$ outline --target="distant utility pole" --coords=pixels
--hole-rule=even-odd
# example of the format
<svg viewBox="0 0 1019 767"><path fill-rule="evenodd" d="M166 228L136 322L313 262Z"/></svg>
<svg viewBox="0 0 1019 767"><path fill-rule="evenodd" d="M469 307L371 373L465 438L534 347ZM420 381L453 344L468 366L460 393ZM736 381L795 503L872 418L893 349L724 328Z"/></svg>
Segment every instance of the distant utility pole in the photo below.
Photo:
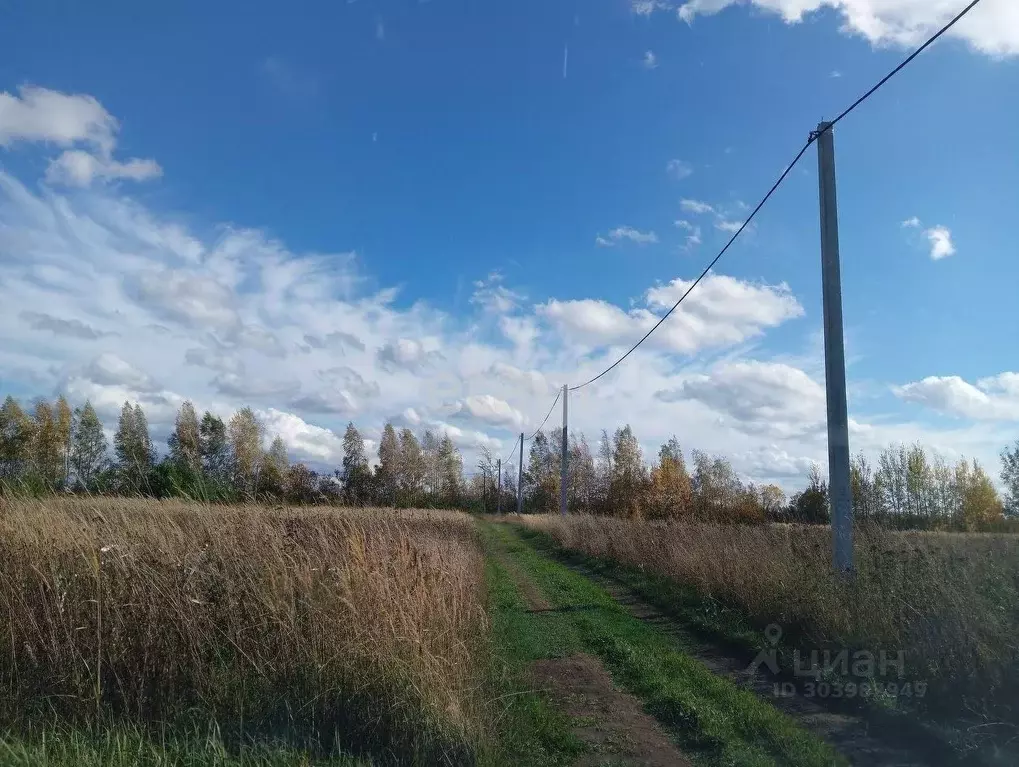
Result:
<svg viewBox="0 0 1019 767"><path fill-rule="evenodd" d="M522 481L523 450L524 436L522 432L520 435L519 455L518 474L517 497L517 515L522 514L522 504L523 500Z"/></svg>
<svg viewBox="0 0 1019 767"><path fill-rule="evenodd" d="M819 171L822 260L822 283L829 467L829 495L832 517L833 559L836 570L843 575L851 575L853 570L853 514L850 479L850 459L842 309L834 139L830 123L821 122L817 130Z"/></svg>
<svg viewBox="0 0 1019 767"><path fill-rule="evenodd" d="M562 419L561 473L560 504L560 509L561 515L567 515L567 496L568 462L569 449L568 440L568 386L564 385L562 391L563 408Z"/></svg>
<svg viewBox="0 0 1019 767"><path fill-rule="evenodd" d="M496 490L497 492L497 513L502 514L502 492L501 488L502 482L502 472L501 457L497 459L498 475L498 482Z"/></svg>

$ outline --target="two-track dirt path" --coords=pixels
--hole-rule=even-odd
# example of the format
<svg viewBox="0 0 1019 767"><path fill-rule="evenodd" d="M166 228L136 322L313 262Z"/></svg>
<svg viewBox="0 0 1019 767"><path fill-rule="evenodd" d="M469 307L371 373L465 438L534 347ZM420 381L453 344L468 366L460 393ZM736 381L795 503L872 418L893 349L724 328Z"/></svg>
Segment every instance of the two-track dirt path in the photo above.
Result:
<svg viewBox="0 0 1019 767"><path fill-rule="evenodd" d="M943 751L935 751L932 744L909 743L903 733L877 732L862 714L835 710L824 705L820 699L804 697L797 689L791 694L775 695L776 680L763 667L752 673L746 659L716 644L709 643L686 629L678 622L641 598L622 581L574 563L560 562L566 566L596 582L632 615L674 637L687 653L698 660L719 676L723 676L752 691L791 717L806 729L832 745L854 765L881 767L920 767L924 765L953 763Z"/></svg>
<svg viewBox="0 0 1019 767"><path fill-rule="evenodd" d="M530 668L531 681L535 689L543 692L574 721L573 732L590 749L574 763L579 767L597 767L601 765L648 765L652 767L687 767L692 764L678 749L655 719L646 713L640 700L615 686L609 673L599 659L583 652L566 656L535 661ZM537 585L503 552L496 552L497 561L510 575L531 612L539 614L554 610Z"/></svg>
<svg viewBox="0 0 1019 767"><path fill-rule="evenodd" d="M884 767L914 767L957 764L956 760L933 742L919 742L908 734L876 729L861 713L829 707L824 702L797 694L775 695L775 680L764 670L756 674L749 671L747 659L684 628L682 624L639 597L625 582L530 546L538 555L555 561L599 585L631 615L673 639L682 652L703 664L715 675L727 678L789 716L804 729L829 744L851 764ZM561 709L577 719L576 734L593 749L579 761L579 765L616 764L685 765L692 763L676 747L659 722L645 712L640 699L616 687L601 660L583 653L536 662L531 670L536 688L545 690ZM536 583L503 551L497 557L516 583L519 592L533 612L554 611Z"/></svg>

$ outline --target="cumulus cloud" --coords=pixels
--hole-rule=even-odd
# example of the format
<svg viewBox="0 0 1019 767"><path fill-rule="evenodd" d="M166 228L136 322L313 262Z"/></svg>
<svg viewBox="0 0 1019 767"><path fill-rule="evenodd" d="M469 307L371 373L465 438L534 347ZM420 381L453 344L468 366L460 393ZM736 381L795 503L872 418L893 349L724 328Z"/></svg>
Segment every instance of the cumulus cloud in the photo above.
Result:
<svg viewBox="0 0 1019 767"><path fill-rule="evenodd" d="M644 68L652 70L658 67L658 60L653 51L647 49L642 59L642 64Z"/></svg>
<svg viewBox="0 0 1019 767"><path fill-rule="evenodd" d="M329 465L337 465L342 462L343 454L342 438L330 429L309 424L297 415L274 408L256 411L256 415L265 426L267 435L279 435L286 443L291 453L307 461Z"/></svg>
<svg viewBox="0 0 1019 767"><path fill-rule="evenodd" d="M40 87L21 86L17 95L0 91L0 146L10 147L17 142L32 142L51 143L61 147L85 145L90 149L68 149L51 161L46 173L48 182L87 187L95 179L109 180L120 179L143 180L160 176L163 171L155 160L133 158L122 162L113 158L119 124L94 97L77 94L66 94Z"/></svg>
<svg viewBox="0 0 1019 767"><path fill-rule="evenodd" d="M491 395L471 395L457 405L458 414L466 416L495 425L519 428L525 423L525 418L522 413L514 408L507 402Z"/></svg>
<svg viewBox="0 0 1019 767"><path fill-rule="evenodd" d="M926 230L924 233L928 240L931 247L930 256L932 260L939 260L953 255L957 252L952 239L950 230L946 227L939 225Z"/></svg>
<svg viewBox="0 0 1019 767"><path fill-rule="evenodd" d="M904 400L922 405L952 416L978 420L999 421L1019 421L1019 373L1005 372L996 376L980 379L974 385L957 376L931 377L894 388L895 393Z"/></svg>
<svg viewBox="0 0 1019 767"><path fill-rule="evenodd" d="M955 255L956 249L950 230L941 224L923 229L922 233L930 248L930 259L939 260ZM914 216L902 222L902 227L908 229L922 229L923 225L920 219Z"/></svg>
<svg viewBox="0 0 1019 767"><path fill-rule="evenodd" d="M155 436L169 434L169 427L185 398L173 392L163 390L153 391L137 389L127 384L104 384L79 376L72 376L59 386L73 404L89 400L108 428L112 428L115 424L125 401L142 405Z"/></svg>
<svg viewBox="0 0 1019 767"><path fill-rule="evenodd" d="M156 391L161 388L148 375L113 353L104 352L87 365L82 371L82 376L93 383L109 386L122 386L137 392L149 392Z"/></svg>
<svg viewBox="0 0 1019 767"><path fill-rule="evenodd" d="M545 394L555 389L543 374L536 370L524 370L503 362L494 362L487 371L488 375L506 382L512 386L516 387L520 386L525 387L533 393L538 394Z"/></svg>
<svg viewBox="0 0 1019 767"><path fill-rule="evenodd" d="M740 452L733 455L734 464L741 466L748 476L761 482L774 481L784 484L800 485L817 461L807 456L797 456L774 444L767 444L748 451Z"/></svg>
<svg viewBox="0 0 1019 767"><path fill-rule="evenodd" d="M643 232L628 226L620 226L610 231L607 236L603 236L599 235L596 239L596 244L602 247L612 247L624 241L628 241L639 245L654 244L658 242L658 238L655 232Z"/></svg>
<svg viewBox="0 0 1019 767"><path fill-rule="evenodd" d="M391 373L399 371L417 372L430 362L437 362L443 359L441 352L433 348L428 348L430 344L426 342L408 338L400 338L393 341L388 342L378 350L377 359L383 370Z"/></svg>
<svg viewBox="0 0 1019 767"><path fill-rule="evenodd" d="M806 14L825 8L833 9L842 17L844 30L862 36L874 45L914 46L926 39L960 10L960 3L952 0L750 0L750 4L764 11L779 14L788 23L801 22ZM1019 54L1019 5L1012 0L985 0L947 34L963 41L976 50L994 56L1011 56ZM715 14L733 5L739 5L746 0L689 0L679 6L678 17L690 24L699 15ZM656 10L651 7L646 15Z"/></svg>
<svg viewBox="0 0 1019 767"><path fill-rule="evenodd" d="M786 364L754 361L719 364L709 374L692 376L675 389L658 391L654 397L665 402L694 400L727 417L738 430L750 433L778 435L789 437L816 432L822 428L825 415L825 394L823 386L809 377L804 371Z"/></svg>
<svg viewBox="0 0 1019 767"><path fill-rule="evenodd" d="M17 141L53 143L63 148L78 143L88 143L104 151L112 151L118 126L117 121L92 96L77 94L70 95L40 87L20 86L17 95L0 91L0 145L9 146Z"/></svg>
<svg viewBox="0 0 1019 767"><path fill-rule="evenodd" d="M785 284L774 286L748 282L721 275L709 275L647 342L651 346L669 351L689 354L706 348L737 344L760 334L766 329L803 315L802 307ZM657 322L660 311L672 306L693 282L677 279L651 289L645 295L645 307L626 310L603 300L589 299L566 301L551 300L538 308L544 317L568 338L598 346L611 346L633 343Z"/></svg>

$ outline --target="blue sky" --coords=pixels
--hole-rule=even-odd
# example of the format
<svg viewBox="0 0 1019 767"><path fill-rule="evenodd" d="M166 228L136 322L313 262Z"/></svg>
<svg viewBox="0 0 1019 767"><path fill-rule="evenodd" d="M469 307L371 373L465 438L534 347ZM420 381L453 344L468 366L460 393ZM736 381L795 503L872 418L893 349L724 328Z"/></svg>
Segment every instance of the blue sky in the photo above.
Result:
<svg viewBox="0 0 1019 767"><path fill-rule="evenodd" d="M111 416L125 397L141 400L164 433L182 396L224 413L250 402L301 458L322 463L338 461L336 431L352 418L374 439L384 419L452 432L469 456L482 444L507 453L514 433L538 425L557 386L590 377L639 336L684 281L694 279L822 119L834 116L962 5L954 0L729 0L480 3L359 0L288 8L259 3L178 4L172 13L125 3L105 10L43 3L11 11L0 32L0 262L0 384L6 392L89 397ZM1019 8L1007 0L984 0L962 24L839 126L836 137L853 447L872 453L888 442L921 439L950 456L975 455L996 468L996 453L1019 434L1015 244L1009 236L1018 185ZM790 482L824 454L816 158L812 149L763 213L676 317L618 372L574 398L571 417L590 436L630 420L649 453L674 432L686 447L728 453L745 476Z"/></svg>

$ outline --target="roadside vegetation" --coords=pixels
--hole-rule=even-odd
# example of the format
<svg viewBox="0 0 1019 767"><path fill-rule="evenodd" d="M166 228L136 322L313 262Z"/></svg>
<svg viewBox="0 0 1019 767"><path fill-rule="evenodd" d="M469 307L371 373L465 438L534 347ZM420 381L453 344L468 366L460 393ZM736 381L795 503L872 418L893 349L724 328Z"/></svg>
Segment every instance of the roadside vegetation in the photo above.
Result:
<svg viewBox="0 0 1019 767"><path fill-rule="evenodd" d="M456 512L381 513L376 510L292 511L117 499L88 500L0 501L0 599L6 626L0 634L0 732L0 763L37 763L43 753L51 763L175 763L174 752L197 764L218 753L220 763L292 763L293 754L344 765L354 757L381 762L462 764L496 757L501 747L495 726L500 711L490 703L506 691L493 687L482 557L472 519Z"/></svg>
<svg viewBox="0 0 1019 767"><path fill-rule="evenodd" d="M550 605L550 610L527 611L518 597L513 596L508 575L496 564L503 587L503 620L509 641L514 643L513 655L524 662L585 652L600 658L612 672L617 684L637 695L677 742L687 756L704 765L835 765L845 763L831 748L764 701L729 680L717 676L683 652L668 635L630 615L594 582L539 554L523 542L518 532L510 526L485 524L490 547L506 556L541 592Z"/></svg>
<svg viewBox="0 0 1019 767"><path fill-rule="evenodd" d="M642 596L683 619L686 624L744 647L751 655L771 646L767 631L780 630L779 660L787 673L818 664L830 680L859 685L876 681L878 693L868 696L869 704L909 713L941 724L960 749L1011 739L1019 723L1015 716L1018 655L1013 635L1019 618L1019 538L1008 535L895 532L875 527L861 528L856 543L856 579L848 584L832 573L829 529L802 525L738 526L630 521L589 516L527 516L514 519L528 530L541 533L564 550L597 558L604 564L618 563ZM839 676L846 666L836 658L847 650L850 674ZM854 659L871 657L875 663L854 665Z"/></svg>

